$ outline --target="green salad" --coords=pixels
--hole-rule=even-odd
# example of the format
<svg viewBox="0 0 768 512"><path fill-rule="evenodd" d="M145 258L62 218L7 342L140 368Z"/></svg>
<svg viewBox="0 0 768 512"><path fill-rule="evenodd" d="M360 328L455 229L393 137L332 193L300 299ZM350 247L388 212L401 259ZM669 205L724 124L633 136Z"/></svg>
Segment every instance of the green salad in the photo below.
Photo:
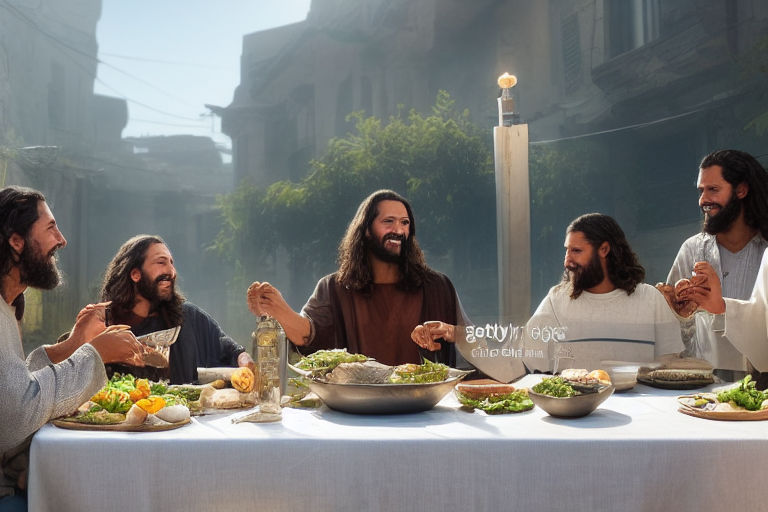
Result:
<svg viewBox="0 0 768 512"><path fill-rule="evenodd" d="M312 370L321 369L329 371L329 372L341 363L362 362L369 360L367 356L360 354L349 354L346 349L334 349L332 350L318 350L317 352L301 358L296 365L296 367L305 370Z"/></svg>
<svg viewBox="0 0 768 512"><path fill-rule="evenodd" d="M531 388L534 392L554 397L563 398L575 396L579 394L566 380L561 377L553 377L549 378L546 378Z"/></svg>
<svg viewBox="0 0 768 512"><path fill-rule="evenodd" d="M411 363L397 366L390 377L390 383L396 384L411 383L422 383L443 382L448 376L449 367L443 364L433 362L425 359L424 363L420 365Z"/></svg>
<svg viewBox="0 0 768 512"><path fill-rule="evenodd" d="M731 402L750 411L756 411L762 409L763 401L768 400L768 393L756 389L756 384L749 374L740 381L738 386L718 393L717 398L719 402Z"/></svg>
<svg viewBox="0 0 768 512"><path fill-rule="evenodd" d="M482 410L489 414L497 414L526 411L533 408L534 404L525 391L518 390L511 393L499 395L492 395L481 400L473 399L458 391L456 393L458 399L461 404L466 407Z"/></svg>

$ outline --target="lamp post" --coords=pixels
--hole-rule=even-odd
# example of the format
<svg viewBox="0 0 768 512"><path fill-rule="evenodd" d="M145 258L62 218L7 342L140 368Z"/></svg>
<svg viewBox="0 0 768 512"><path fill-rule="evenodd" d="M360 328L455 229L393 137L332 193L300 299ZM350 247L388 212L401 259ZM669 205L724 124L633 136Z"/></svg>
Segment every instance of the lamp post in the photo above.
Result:
<svg viewBox="0 0 768 512"><path fill-rule="evenodd" d="M517 84L516 76L505 73L497 80L502 92L498 99L499 125L493 129L497 212L497 238L499 293L499 316L504 321L519 323L526 322L530 315L531 291L530 235L530 203L528 159L528 125L520 122L511 89Z"/></svg>

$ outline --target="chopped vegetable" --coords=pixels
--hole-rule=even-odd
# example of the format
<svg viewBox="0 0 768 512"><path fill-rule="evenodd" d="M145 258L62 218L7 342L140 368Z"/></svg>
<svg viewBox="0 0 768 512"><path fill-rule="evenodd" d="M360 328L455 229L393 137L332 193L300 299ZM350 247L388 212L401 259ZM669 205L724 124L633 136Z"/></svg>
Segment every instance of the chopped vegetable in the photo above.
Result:
<svg viewBox="0 0 768 512"><path fill-rule="evenodd" d="M96 406L88 411L80 413L75 416L62 419L65 421L80 423L102 425L108 425L121 423L125 420L126 414L109 412Z"/></svg>
<svg viewBox="0 0 768 512"><path fill-rule="evenodd" d="M199 400L202 389L202 386L193 386L176 385L165 388L161 393L154 393L162 396L171 395L184 399L187 402L194 402Z"/></svg>
<svg viewBox="0 0 768 512"><path fill-rule="evenodd" d="M756 384L749 374L740 381L738 386L718 393L717 398L719 402L731 402L750 411L756 411L762 409L763 402L768 399L768 393L756 389Z"/></svg>
<svg viewBox="0 0 768 512"><path fill-rule="evenodd" d="M346 349L336 349L332 350L320 350L314 353L300 359L295 367L306 370L322 369L330 371L341 363L358 362L363 362L369 359L367 356L360 354L349 354Z"/></svg>
<svg viewBox="0 0 768 512"><path fill-rule="evenodd" d="M164 398L159 396L150 396L150 397L142 399L136 402L136 405L145 411L150 414L154 414L161 409L166 406L166 402Z"/></svg>
<svg viewBox="0 0 768 512"><path fill-rule="evenodd" d="M166 382L152 382L150 388L150 395L161 395L165 394L169 391L169 387Z"/></svg>
<svg viewBox="0 0 768 512"><path fill-rule="evenodd" d="M566 380L561 377L553 377L549 378L546 378L531 388L534 392L554 397L562 398L575 396L579 394Z"/></svg>
<svg viewBox="0 0 768 512"><path fill-rule="evenodd" d="M135 387L133 390L129 391L130 399L134 402L147 397L151 395L151 390L148 379L136 379L134 382Z"/></svg>
<svg viewBox="0 0 768 512"><path fill-rule="evenodd" d="M91 400L100 406L104 410L111 413L124 413L128 411L133 403L128 392L123 391L106 387L101 390L94 395Z"/></svg>
<svg viewBox="0 0 768 512"><path fill-rule="evenodd" d="M449 367L443 364L433 362L425 359L422 365L414 364L404 364L396 367L389 379L391 383L401 384L404 383L421 383L442 382L447 378Z"/></svg>

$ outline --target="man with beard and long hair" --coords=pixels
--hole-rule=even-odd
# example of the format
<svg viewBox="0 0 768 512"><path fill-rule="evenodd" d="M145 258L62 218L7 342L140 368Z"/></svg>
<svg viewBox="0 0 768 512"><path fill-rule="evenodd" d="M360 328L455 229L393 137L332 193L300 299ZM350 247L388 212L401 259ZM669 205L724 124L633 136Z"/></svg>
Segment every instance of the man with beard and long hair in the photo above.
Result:
<svg viewBox="0 0 768 512"><path fill-rule="evenodd" d="M0 292L2 296L0 309L0 508L17 506L24 507L23 490L26 484L26 464L29 437L51 419L72 413L106 383L104 363L117 362L141 362L141 346L129 331L106 328L99 305L90 305L80 311L68 338L59 343L38 347L25 357L21 339L21 322L24 310L24 291L29 287L45 290L54 289L60 281L56 260L56 252L67 244L43 196L39 191L21 187L7 187L0 190Z"/></svg>
<svg viewBox="0 0 768 512"><path fill-rule="evenodd" d="M429 268L416 239L416 228L411 206L405 198L391 190L380 190L367 197L360 205L339 246L339 270L319 280L314 292L300 313L295 312L286 302L278 290L267 282L253 282L247 293L249 309L256 315L269 314L283 326L289 340L297 346L306 346L311 350L335 348L345 348L351 352L364 354L384 364L421 363L423 358L455 366L456 356L453 342L454 324L466 322L456 291L448 277ZM431 333L429 346L410 339L416 327L424 329L424 322Z"/></svg>
<svg viewBox="0 0 768 512"><path fill-rule="evenodd" d="M197 380L197 367L244 366L253 367L253 361L245 349L225 334L213 318L197 306L188 301L174 286L177 275L172 254L161 237L149 235L137 235L124 243L107 267L101 291L101 301L110 303L108 307L108 322L129 325L136 336L181 325L177 339L170 347L169 368L136 368L113 366L109 370L153 379L168 378L172 384L192 383Z"/></svg>
<svg viewBox="0 0 768 512"><path fill-rule="evenodd" d="M597 213L579 216L567 227L565 243L564 276L562 282L551 289L527 324L524 348L524 361L529 371L555 372L569 367L593 369L600 368L600 360L649 361L663 354L678 353L683 350L679 326L664 298L653 286L643 283L645 273L619 225L611 217Z"/></svg>
<svg viewBox="0 0 768 512"><path fill-rule="evenodd" d="M754 157L742 151L728 149L716 151L704 157L699 167L697 186L699 193L699 205L704 216L702 232L687 239L681 246L667 278L667 283L674 284L682 278L691 278L696 262L705 262L712 266L713 273L722 285L723 297L747 300L752 293L764 251L768 245L768 173ZM713 324L715 316L700 310L690 317L680 321L687 354L708 360L715 368L715 374L724 380L733 381L742 378L752 367L744 356Z"/></svg>

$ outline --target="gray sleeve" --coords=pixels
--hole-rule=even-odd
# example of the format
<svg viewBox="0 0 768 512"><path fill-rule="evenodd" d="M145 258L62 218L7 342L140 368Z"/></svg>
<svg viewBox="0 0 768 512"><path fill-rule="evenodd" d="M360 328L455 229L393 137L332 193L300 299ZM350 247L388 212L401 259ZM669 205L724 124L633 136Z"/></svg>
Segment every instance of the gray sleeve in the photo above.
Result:
<svg viewBox="0 0 768 512"><path fill-rule="evenodd" d="M314 291L302 309L300 315L308 319L310 323L310 332L307 344L311 344L317 337L319 332L320 334L333 329L333 317L330 294L330 277L326 276L318 282Z"/></svg>
<svg viewBox="0 0 768 512"><path fill-rule="evenodd" d="M103 363L97 351L87 343L73 353L71 357L57 364L50 363L45 353L45 347L40 347L30 354L28 360L34 365L34 369L28 367L26 362L10 351L5 349L0 350L0 387L3 391L0 395L0 453L17 445L51 419L71 413L104 385L106 381L106 375Z"/></svg>
<svg viewBox="0 0 768 512"><path fill-rule="evenodd" d="M691 242L688 240L682 244L669 272L666 282L673 285L680 279L684 277L690 277L692 273L694 262L694 249L691 245Z"/></svg>

